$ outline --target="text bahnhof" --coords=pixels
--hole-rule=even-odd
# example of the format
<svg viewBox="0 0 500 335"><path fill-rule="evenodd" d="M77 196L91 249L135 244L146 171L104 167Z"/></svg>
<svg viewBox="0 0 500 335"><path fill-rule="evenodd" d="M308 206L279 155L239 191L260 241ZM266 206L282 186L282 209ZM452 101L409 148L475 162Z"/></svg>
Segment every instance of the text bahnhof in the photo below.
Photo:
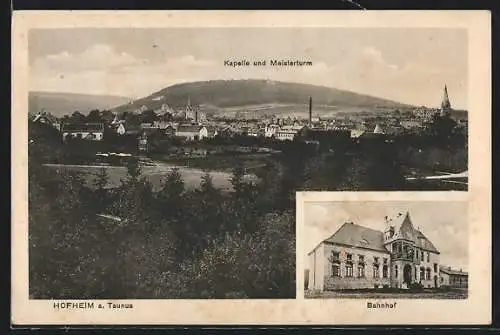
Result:
<svg viewBox="0 0 500 335"><path fill-rule="evenodd" d="M268 61L266 60L257 60L253 61L245 60L240 60L236 61L232 60L224 60L224 66L229 67L238 67L261 66L277 66L292 67L311 66L314 64L310 61L296 60L278 60L272 59Z"/></svg>

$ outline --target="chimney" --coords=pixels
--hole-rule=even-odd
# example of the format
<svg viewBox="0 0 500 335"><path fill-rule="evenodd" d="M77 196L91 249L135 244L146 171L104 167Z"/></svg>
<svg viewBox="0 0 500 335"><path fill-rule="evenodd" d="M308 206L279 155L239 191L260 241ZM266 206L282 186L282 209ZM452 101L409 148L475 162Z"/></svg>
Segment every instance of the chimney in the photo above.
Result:
<svg viewBox="0 0 500 335"><path fill-rule="evenodd" d="M309 125L311 128L312 124L312 97L309 97Z"/></svg>
<svg viewBox="0 0 500 335"><path fill-rule="evenodd" d="M195 123L198 124L198 108L195 108Z"/></svg>

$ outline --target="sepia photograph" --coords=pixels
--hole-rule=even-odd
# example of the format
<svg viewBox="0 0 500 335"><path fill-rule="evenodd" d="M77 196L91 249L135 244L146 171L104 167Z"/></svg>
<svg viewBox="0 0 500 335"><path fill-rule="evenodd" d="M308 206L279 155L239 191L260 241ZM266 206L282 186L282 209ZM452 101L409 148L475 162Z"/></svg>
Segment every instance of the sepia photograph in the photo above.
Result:
<svg viewBox="0 0 500 335"><path fill-rule="evenodd" d="M30 86L29 99L30 292L33 298L293 298L295 293L294 270L294 198L296 190L467 190L467 32L462 29L311 29L279 28L71 29L31 30L28 37Z"/></svg>
<svg viewBox="0 0 500 335"><path fill-rule="evenodd" d="M367 298L466 299L468 286L468 224L467 203L462 201L438 202L420 201L414 202L354 202L307 202L304 207L305 229L308 243L304 286L307 298Z"/></svg>
<svg viewBox="0 0 500 335"><path fill-rule="evenodd" d="M469 263L469 245L477 236L468 234L471 223L478 221L471 203L485 202L487 171L489 92L488 41L476 38L489 32L488 16L463 13L420 13L416 24L409 24L409 14L372 12L367 17L336 12L315 13L227 12L114 12L57 13L29 12L17 14L13 27L13 167L13 248L18 271L13 271L13 296L18 297L17 316L45 323L67 310L76 313L56 322L146 323L211 323L336 322L325 314L302 310L301 304L314 304L315 299L360 298L478 302L481 297L471 294L475 270ZM302 206L298 194L338 194L332 203ZM357 208L357 197L372 192L373 211ZM418 201L408 198L379 200L389 193L422 194ZM434 193L449 196L449 202L427 200Z"/></svg>

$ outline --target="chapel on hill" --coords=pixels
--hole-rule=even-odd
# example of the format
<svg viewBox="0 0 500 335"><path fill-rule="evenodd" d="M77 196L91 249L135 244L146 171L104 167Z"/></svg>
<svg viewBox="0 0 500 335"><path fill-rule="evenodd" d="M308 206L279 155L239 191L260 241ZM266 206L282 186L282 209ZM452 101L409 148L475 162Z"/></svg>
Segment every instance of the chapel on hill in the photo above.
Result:
<svg viewBox="0 0 500 335"><path fill-rule="evenodd" d="M439 257L440 253L431 241L419 229L415 228L408 212L397 214L394 218L385 217L386 228L383 232L349 222L344 223L334 234L317 245L308 255L309 270L308 289L319 290L328 290L390 287L397 288L407 288L415 283L419 283L426 287L439 287Z"/></svg>

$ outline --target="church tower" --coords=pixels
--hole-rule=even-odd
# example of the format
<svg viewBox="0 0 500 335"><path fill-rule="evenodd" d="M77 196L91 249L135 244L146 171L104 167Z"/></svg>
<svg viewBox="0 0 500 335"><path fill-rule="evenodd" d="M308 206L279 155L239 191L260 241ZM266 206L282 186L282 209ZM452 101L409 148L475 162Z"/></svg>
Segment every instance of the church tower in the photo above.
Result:
<svg viewBox="0 0 500 335"><path fill-rule="evenodd" d="M187 104L185 108L185 118L186 120L191 119L191 120L194 119L194 111L190 101L190 96L188 96Z"/></svg>
<svg viewBox="0 0 500 335"><path fill-rule="evenodd" d="M443 98L441 104L441 116L449 116L451 111L451 106L448 95L447 86L445 85L444 89Z"/></svg>

